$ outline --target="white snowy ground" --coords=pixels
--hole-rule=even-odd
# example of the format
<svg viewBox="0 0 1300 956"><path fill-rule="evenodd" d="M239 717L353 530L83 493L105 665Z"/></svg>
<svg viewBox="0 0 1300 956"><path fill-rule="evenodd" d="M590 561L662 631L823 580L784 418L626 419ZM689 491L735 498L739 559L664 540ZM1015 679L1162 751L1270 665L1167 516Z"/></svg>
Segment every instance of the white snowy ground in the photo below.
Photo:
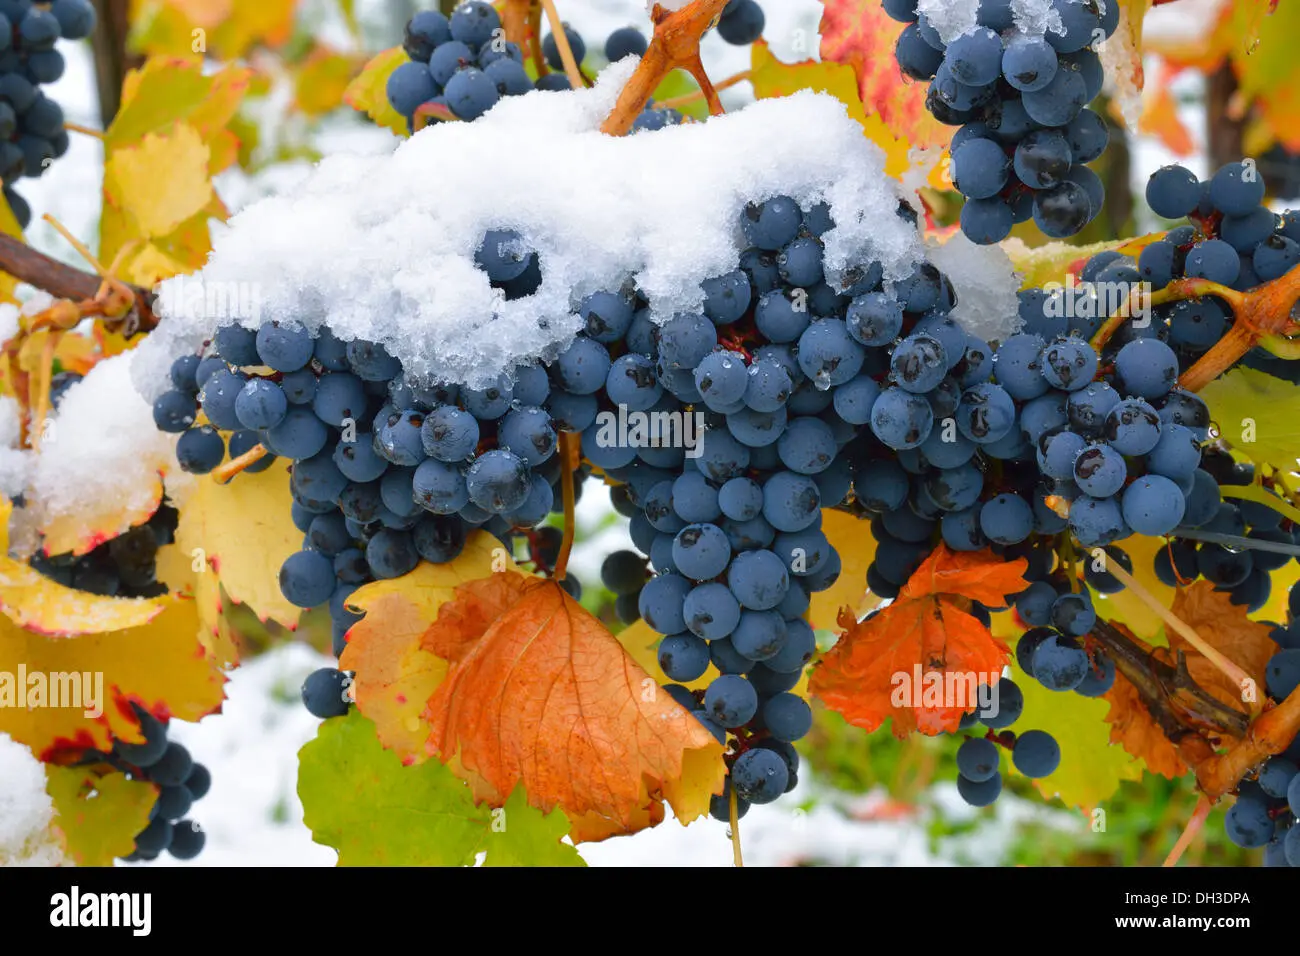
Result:
<svg viewBox="0 0 1300 956"><path fill-rule="evenodd" d="M332 865L336 853L311 841L296 794L296 751L313 736L318 722L303 709L297 694L302 679L310 670L335 663L303 646L289 644L248 663L233 673L223 711L195 725L174 722L172 734L212 770L212 788L192 813L208 833L208 843L196 862L181 864L167 856L152 865ZM935 786L917 817L874 822L867 819L883 795L853 799L820 786L804 772L799 789L774 806L753 808L741 825L747 865L787 865L809 858L850 865L951 865L958 862L1001 863L1015 830L1029 818L1064 827L1075 826L1073 817L1005 796L997 803L996 815L965 837L944 839L932 850L925 822L936 811L955 821L972 816L949 783ZM23 180L17 188L32 206L34 221L27 234L32 246L77 265L80 259L40 216L52 213L77 236L89 239L97 233L98 204L85 201L100 194L102 154L98 140L73 133L70 151L39 181ZM583 858L595 866L728 866L732 859L725 825L705 820L684 828L670 821L650 832L582 847ZM31 835L45 828L51 813L39 766L29 752L0 733L0 858L25 847L29 864L46 865L57 860L57 850ZM765 36L779 57L792 61L816 55L819 0L774 0L764 5L769 18ZM571 564L578 577L594 581L604 553L630 545L621 523L595 533L610 511L594 486L579 507L580 524L592 529ZM618 26L646 23L643 0L560 0L563 13L593 45ZM66 50L67 74L48 91L64 108L68 121L96 128L99 121L88 47ZM237 171L222 175L218 190L234 211L307 175L310 165L299 162L281 164L252 179ZM382 130L342 117L323 123L314 140L323 153L390 151L397 141ZM710 74L718 79L748 68L747 53L711 36L702 51ZM1175 159L1149 137L1135 142L1134 183L1139 195L1148 172ZM382 20L383 0L365 0L357 5L363 21ZM751 97L745 83L723 93L724 103L738 107ZM320 32L342 44L347 36L327 15ZM1202 143L1197 107L1189 103L1184 118ZM1184 79L1174 89L1191 99L1199 92L1196 82ZM1207 172L1199 155L1187 162L1199 175ZM797 807L815 800L807 813Z"/></svg>

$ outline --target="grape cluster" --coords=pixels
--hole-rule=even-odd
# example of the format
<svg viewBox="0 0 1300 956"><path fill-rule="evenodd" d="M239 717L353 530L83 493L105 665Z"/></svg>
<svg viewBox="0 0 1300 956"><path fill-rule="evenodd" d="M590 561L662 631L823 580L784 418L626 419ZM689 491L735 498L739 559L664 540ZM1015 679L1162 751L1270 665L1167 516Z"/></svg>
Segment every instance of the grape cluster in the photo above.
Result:
<svg viewBox="0 0 1300 956"><path fill-rule="evenodd" d="M67 554L48 556L38 552L29 559L31 567L59 584L85 592L105 596L132 598L154 598L167 593L167 586L156 578L156 557L158 549L172 542L180 514L170 505L162 504L147 522L101 544L82 556Z"/></svg>
<svg viewBox="0 0 1300 956"><path fill-rule="evenodd" d="M1234 844L1247 849L1264 848L1264 866L1273 867L1300 867L1300 826L1295 825L1300 812L1300 737L1298 735L1281 754L1268 758L1259 769L1256 777L1239 783L1236 800L1224 819L1225 832ZM1265 671L1267 694L1279 703L1300 686L1300 586L1294 586L1289 595L1290 625L1276 627L1272 634L1280 649L1267 663Z"/></svg>
<svg viewBox="0 0 1300 956"><path fill-rule="evenodd" d="M194 760L186 747L167 738L168 724L132 701L131 705L145 740L138 744L115 739L109 752L90 751L83 756L81 763L107 763L131 778L155 784L159 789L159 794L150 812L150 823L136 836L134 851L121 859L127 862L152 862L165 850L179 860L192 860L203 848L206 838L198 824L187 817L194 803L207 794L212 777L206 766Z"/></svg>
<svg viewBox="0 0 1300 956"><path fill-rule="evenodd" d="M5 0L0 5L0 179L4 182L3 193L20 226L25 229L31 220L30 206L11 185L23 177L39 178L51 163L68 152L69 142L61 107L40 90L42 84L54 83L64 74L65 60L55 47L59 39L79 40L88 37L94 30L97 15L89 0L60 0L37 4L27 0Z"/></svg>
<svg viewBox="0 0 1300 956"><path fill-rule="evenodd" d="M1119 21L1119 0L1057 0L1051 5L1065 32L1046 31L1041 37L1023 32L1013 16L1011 0L980 0L977 25L946 45L914 0L884 0L888 15L907 24L897 40L896 59L904 75L929 83L926 107L939 122L958 127L950 144L952 181L966 199L960 218L962 231L975 243L990 244L1007 237L1014 224L1032 219L1052 239L1076 235L1101 212L1105 196L1101 179L1086 165L1102 155L1110 138L1104 119L1085 107L1101 93L1105 73L1094 46L1114 33Z"/></svg>
<svg viewBox="0 0 1300 956"><path fill-rule="evenodd" d="M1281 277L1300 263L1300 209L1277 215L1265 205L1266 183L1257 166L1249 160L1225 165L1204 183L1183 166L1171 165L1156 171L1147 182L1146 198L1153 211L1166 219L1189 219L1171 230L1163 239L1144 248L1137 261L1105 253L1128 272L1135 271L1157 291L1179 278L1201 278L1243 292ZM1154 313L1161 319L1160 329L1185 362L1193 361L1215 344L1233 326L1233 311L1225 301L1213 295L1157 306ZM1300 376L1300 362L1285 361L1256 347L1241 362L1294 383Z"/></svg>
<svg viewBox="0 0 1300 956"><path fill-rule="evenodd" d="M1000 766L1000 747L1010 750L1013 764L1019 772L1030 778L1046 777L1055 772L1060 762L1060 746L1052 735L1042 730L1012 731L1008 729L1022 716L1024 702L1023 693L1013 679L1002 677L997 688L998 707L987 712L972 711L963 716L958 730L969 730L981 722L988 729L984 737L967 736L956 752L958 772L957 786L959 794L966 803L975 807L986 807L995 802L1004 787Z"/></svg>

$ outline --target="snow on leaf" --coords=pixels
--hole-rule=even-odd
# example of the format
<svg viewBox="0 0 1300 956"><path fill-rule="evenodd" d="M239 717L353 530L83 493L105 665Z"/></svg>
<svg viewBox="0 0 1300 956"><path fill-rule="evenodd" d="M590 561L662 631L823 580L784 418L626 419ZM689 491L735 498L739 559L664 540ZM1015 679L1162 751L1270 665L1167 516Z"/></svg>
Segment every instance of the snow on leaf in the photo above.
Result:
<svg viewBox="0 0 1300 956"><path fill-rule="evenodd" d="M880 603L875 596L868 594L866 586L866 572L874 558L876 547L869 523L845 512L832 509L824 509L822 513L822 531L841 558L842 569L838 580L828 589L811 595L808 619L812 627L819 630L836 630L840 609L847 606L858 616Z"/></svg>
<svg viewBox="0 0 1300 956"><path fill-rule="evenodd" d="M368 62L358 76L348 85L343 97L344 101L355 109L364 112L378 125L404 137L410 135L406 121L389 103L386 90L388 78L402 63L409 62L409 58L403 49L399 46L379 53Z"/></svg>
<svg viewBox="0 0 1300 956"><path fill-rule="evenodd" d="M721 792L724 770L721 746L700 723L658 688L654 680L625 653L615 638L554 582L507 572L461 586L454 601L442 606L425 644L450 664L446 678L429 701L430 746L444 758L452 755L503 796L522 783L532 805L545 810L558 806L573 818L595 814L626 832L636 828L651 800L676 780L687 770L686 753L700 749L713 756L710 793ZM696 782L673 789L679 798L699 791ZM698 809L694 800L673 808L680 814Z"/></svg>
<svg viewBox="0 0 1300 956"><path fill-rule="evenodd" d="M108 158L105 171L105 189L106 201L128 212L134 219L141 234L150 237L166 235L208 205L213 194L208 170L209 150L197 130L185 123L178 123L170 134L146 133L138 145L115 149Z"/></svg>
<svg viewBox="0 0 1300 956"><path fill-rule="evenodd" d="M88 767L64 767L46 764L47 791L52 799L56 815L52 824L63 834L68 854L80 866L112 866L114 858L127 856L133 851L135 836L148 825L150 812L159 792L151 783L128 779L126 775L116 772L100 775Z"/></svg>
<svg viewBox="0 0 1300 956"><path fill-rule="evenodd" d="M356 672L353 692L358 710L375 722L380 740L406 762L422 762L430 755L424 746L430 731L422 716L424 707L447 673L447 663L424 645L427 632L441 605L452 599L459 585L493 575L494 565L500 570L517 570L496 539L483 531L471 534L461 555L449 563L437 566L424 562L403 578L366 584L351 595L348 604L367 615L349 630L347 647L340 658L340 668Z"/></svg>
<svg viewBox="0 0 1300 956"><path fill-rule="evenodd" d="M1248 619L1246 608L1231 603L1229 594L1217 591L1208 581L1200 580L1186 588L1178 589L1170 611L1188 625L1207 643L1239 667L1255 684L1257 699L1263 699L1265 684L1265 665L1279 648L1270 636L1270 625ZM1242 689L1172 628L1167 631L1170 650L1184 653L1189 673L1200 687L1227 705L1238 710L1244 709Z"/></svg>
<svg viewBox="0 0 1300 956"><path fill-rule="evenodd" d="M1120 746L1114 744L1106 723L1107 701L1101 698L1087 698L1072 692L1055 692L1016 669L1013 678L1022 691L1025 701L1023 714L1012 729L1018 732L1037 729L1050 733L1061 747L1061 758L1059 768L1048 777L1034 780L1035 787L1047 798L1059 797L1067 806L1077 807L1087 812L1093 810L1112 795L1123 781L1141 779L1143 765ZM1015 773L1014 765L1007 761L1010 772Z"/></svg>
<svg viewBox="0 0 1300 956"><path fill-rule="evenodd" d="M316 737L300 750L298 792L304 808L304 820L317 842L338 850L340 866L470 866L479 852L486 852L485 865L583 866L576 849L560 842L569 827L564 813L557 810L545 815L528 805L517 792L499 809L477 805L469 786L436 760L409 767L382 745L371 721L355 710L346 716L323 721Z"/></svg>
<svg viewBox="0 0 1300 956"><path fill-rule="evenodd" d="M213 572L231 600L248 606L263 621L270 619L289 628L295 627L301 611L283 596L277 580L282 562L301 549L302 534L294 525L286 502L290 500L288 465L279 459L262 473L243 473L224 486L211 479L200 480L191 496L185 502L175 540L182 553L208 561Z"/></svg>
<svg viewBox="0 0 1300 956"><path fill-rule="evenodd" d="M915 730L930 736L955 731L962 715L974 705L972 693L978 685L995 682L1010 655L1007 646L966 610L970 599L997 607L1006 604L1006 596L1024 590L1025 558L1007 562L987 552L957 554L941 544L913 575L893 603L860 623L846 609L839 619L845 634L814 669L809 690L854 725L873 731L891 717L894 734L901 739ZM943 692L924 693L925 689L937 685Z"/></svg>
<svg viewBox="0 0 1300 956"><path fill-rule="evenodd" d="M43 760L60 752L110 748L112 736L135 743L143 740L130 701L158 715L194 721L221 708L225 676L197 639L199 620L194 601L169 598L162 612L145 625L111 632L52 638L19 628L5 616L0 616L0 675L28 675L27 687L0 679L0 730L26 744ZM54 707L56 694L67 705ZM42 704L31 708L16 704Z"/></svg>
<svg viewBox="0 0 1300 956"><path fill-rule="evenodd" d="M820 53L822 61L847 64L855 70L858 80L860 100L868 112L878 115L888 129L895 131L907 142L918 147L946 146L954 129L942 125L925 109L926 83L911 81L903 76L895 60L894 47L904 25L888 17L878 0L825 0L820 29L821 40Z"/></svg>
<svg viewBox="0 0 1300 956"><path fill-rule="evenodd" d="M857 77L851 67L841 63L809 61L791 65L782 62L772 55L765 41L759 40L753 44L751 51L751 81L757 99L785 96L798 90L806 89L829 94L844 103L850 117L861 125L867 138L876 143L886 154L886 172L897 178L909 169L908 142L895 136L890 127L879 115L866 113L857 88Z"/></svg>
<svg viewBox="0 0 1300 956"><path fill-rule="evenodd" d="M1300 387L1262 372L1247 368L1236 368L1208 384L1201 392L1222 434L1233 446L1258 463L1266 463L1281 467L1285 471L1293 470L1300 450Z"/></svg>

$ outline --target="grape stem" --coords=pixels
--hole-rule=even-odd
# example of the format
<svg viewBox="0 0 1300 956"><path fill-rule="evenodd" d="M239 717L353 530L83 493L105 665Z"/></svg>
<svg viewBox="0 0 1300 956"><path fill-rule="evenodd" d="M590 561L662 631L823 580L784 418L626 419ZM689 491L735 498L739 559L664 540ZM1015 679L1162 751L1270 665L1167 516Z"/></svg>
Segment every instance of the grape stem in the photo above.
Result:
<svg viewBox="0 0 1300 956"><path fill-rule="evenodd" d="M734 784L729 790L729 813L730 835L733 851L733 859L735 867L743 867L743 861L739 830L738 798Z"/></svg>
<svg viewBox="0 0 1300 956"><path fill-rule="evenodd" d="M704 70L699 51L700 38L717 20L728 0L694 0L680 9L669 12L657 3L652 12L654 33L647 50L630 79L621 92L614 108L600 130L609 135L621 136L628 132L664 77L674 69L685 69L695 78L713 116L720 114L723 110L716 91Z"/></svg>
<svg viewBox="0 0 1300 956"><path fill-rule="evenodd" d="M1164 288L1145 298L1142 286L1134 287L1127 299L1106 321L1090 341L1096 351L1100 352L1122 325L1132 317L1132 310L1143 305L1144 297L1148 308L1177 301L1212 295L1223 299L1230 304L1235 311L1242 308L1245 298L1242 294L1223 285L1199 278L1176 279Z"/></svg>
<svg viewBox="0 0 1300 956"><path fill-rule="evenodd" d="M1183 854L1201 830L1213 806L1214 802L1203 794L1199 799L1194 813L1187 823L1177 842L1161 866L1172 867L1176 865Z"/></svg>
<svg viewBox="0 0 1300 956"><path fill-rule="evenodd" d="M651 108L656 109L670 109L690 105L705 98L704 90L697 90L680 96L656 101ZM714 90L720 92L747 80L751 79L752 71L745 70L731 76L713 85Z"/></svg>
<svg viewBox="0 0 1300 956"><path fill-rule="evenodd" d="M576 501L574 473L581 458L579 433L561 432L559 439L559 453L561 457L561 482L564 513L564 526L562 543L554 568L553 579L561 583L565 578L576 529L575 507Z"/></svg>
<svg viewBox="0 0 1300 956"><path fill-rule="evenodd" d="M554 0L540 0L547 19L567 76L573 89L580 89L588 84L577 62L555 4Z"/></svg>
<svg viewBox="0 0 1300 956"><path fill-rule="evenodd" d="M1194 768L1198 783L1204 793L1213 799L1232 791L1247 772L1269 757L1283 752L1300 731L1300 688L1293 691L1282 703L1267 710L1251 722L1244 736L1224 753L1217 753L1209 743L1198 737L1179 744L1180 752ZM1195 744L1186 748L1185 752L1184 743Z"/></svg>
<svg viewBox="0 0 1300 956"><path fill-rule="evenodd" d="M236 475L263 458L270 452L261 443L255 445L246 452L213 470L211 474L219 484L226 484Z"/></svg>
<svg viewBox="0 0 1300 956"><path fill-rule="evenodd" d="M1220 671L1237 687L1242 690L1252 713L1260 713L1258 694L1244 694L1255 683L1242 669L1207 642L1192 628L1169 610L1117 562L1107 562L1107 571L1121 582L1140 600L1149 607Z"/></svg>
<svg viewBox="0 0 1300 956"><path fill-rule="evenodd" d="M31 248L19 239L0 233L0 270L50 294L56 298L80 301L95 299L103 282L101 276L86 272L58 261ZM156 298L153 292L145 288L125 283L118 283L123 293L129 294L131 300L122 314L105 312L106 317L121 320L125 335L151 330L159 321L152 311Z"/></svg>

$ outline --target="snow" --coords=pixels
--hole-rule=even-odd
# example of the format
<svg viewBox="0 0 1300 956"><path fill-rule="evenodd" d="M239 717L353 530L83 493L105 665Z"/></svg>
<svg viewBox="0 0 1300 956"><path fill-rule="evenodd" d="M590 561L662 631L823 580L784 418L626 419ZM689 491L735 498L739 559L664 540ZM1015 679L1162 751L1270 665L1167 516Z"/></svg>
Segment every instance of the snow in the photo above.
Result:
<svg viewBox="0 0 1300 956"><path fill-rule="evenodd" d="M1059 12L1055 8L1055 0L1011 0L1012 13L1018 32L1030 36L1042 36L1049 30L1058 35L1063 35L1065 31Z"/></svg>
<svg viewBox="0 0 1300 956"><path fill-rule="evenodd" d="M22 493L28 486L34 457L32 453L20 448L21 426L21 406L12 396L0 396L0 492L11 499Z"/></svg>
<svg viewBox="0 0 1300 956"><path fill-rule="evenodd" d="M174 356L194 350L221 324L235 320L254 327L272 318L317 327L328 323L342 339L372 338L401 358L409 376L479 385L518 363L557 352L582 324L571 310L585 293L621 286L633 274L659 322L702 305L701 280L734 269L743 245L738 216L745 203L784 193L803 203L828 200L838 227L825 235L827 273L832 279L849 265L879 258L891 278L904 276L920 250L917 233L894 215L898 188L883 172L883 155L834 98L808 92L759 103L711 121L626 137L607 137L598 131L634 64L628 59L603 71L595 89L508 98L474 124L443 123L415 135L389 156L332 156L290 192L255 203L214 234L214 252L203 271L161 284L163 324L137 352L135 382L149 399L165 388L165 366ZM505 303L474 264L473 255L487 229L518 229L539 253L545 280L536 295ZM179 308L194 284L255 306L212 310ZM544 164L519 162L520 143L549 158Z"/></svg>
<svg viewBox="0 0 1300 956"><path fill-rule="evenodd" d="M6 865L55 866L67 864L60 841L50 828L55 815L53 803L45 789L46 779L44 766L26 746L18 743L4 733L0 733L0 861Z"/></svg>
<svg viewBox="0 0 1300 956"><path fill-rule="evenodd" d="M29 503L48 521L57 516L74 522L83 519L89 532L93 518L104 512L106 502L116 502L118 513L138 512L152 504L152 489L160 472L168 472L169 481L189 478L177 468L174 453L175 436L160 432L154 424L151 405L142 398L131 381L132 352L128 352L100 361L83 380L69 387L46 429L29 488Z"/></svg>
<svg viewBox="0 0 1300 956"><path fill-rule="evenodd" d="M944 243L930 243L927 251L930 262L950 279L958 296L952 316L966 331L989 342L1004 339L1018 330L1020 324L1017 293L1022 281L1007 253L998 245L977 245L962 233L957 232Z"/></svg>
<svg viewBox="0 0 1300 956"><path fill-rule="evenodd" d="M919 0L917 8L919 13L925 16L930 25L935 28L943 42L947 44L976 27L980 0Z"/></svg>

